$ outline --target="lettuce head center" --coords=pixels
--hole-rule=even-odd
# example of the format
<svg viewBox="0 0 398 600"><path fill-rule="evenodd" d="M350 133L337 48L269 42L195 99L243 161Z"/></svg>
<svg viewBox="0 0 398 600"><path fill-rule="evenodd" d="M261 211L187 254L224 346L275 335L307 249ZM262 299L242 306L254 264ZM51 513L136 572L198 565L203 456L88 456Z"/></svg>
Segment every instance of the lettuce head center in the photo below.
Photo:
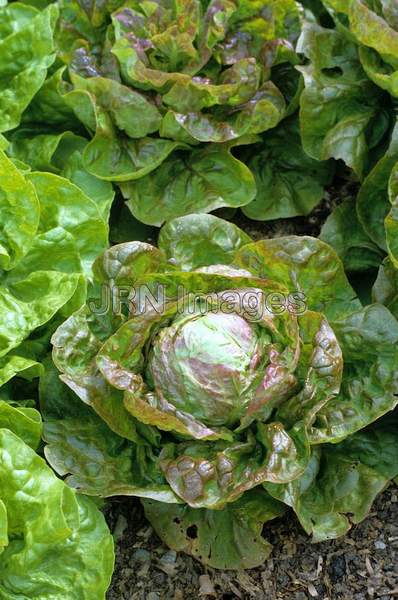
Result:
<svg viewBox="0 0 398 600"><path fill-rule="evenodd" d="M259 339L256 325L249 322L239 315L216 312L209 313L176 319L172 325L163 329L154 341L148 366L150 378L156 391L177 408L212 426L229 425L237 421L245 412L248 404L247 391L254 377L260 358Z"/></svg>

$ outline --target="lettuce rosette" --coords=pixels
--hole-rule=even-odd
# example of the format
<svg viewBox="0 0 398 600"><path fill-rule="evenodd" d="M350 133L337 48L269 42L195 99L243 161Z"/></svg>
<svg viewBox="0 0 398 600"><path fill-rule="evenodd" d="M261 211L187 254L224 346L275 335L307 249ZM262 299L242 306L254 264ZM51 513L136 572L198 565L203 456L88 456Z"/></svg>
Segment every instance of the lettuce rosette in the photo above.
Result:
<svg viewBox="0 0 398 600"><path fill-rule="evenodd" d="M130 211L139 222L159 226L173 218L196 212L207 213L224 206L235 209L249 204L257 197L259 205L251 211L257 219L307 214L322 197L324 184L330 180L331 168L329 164L319 167L315 161L294 149L291 156L284 158L280 150L275 153L277 178L282 171L280 163L288 163L288 180L273 184L284 206L269 213L268 194L260 187L256 193L256 165L253 173L247 165L246 152L256 155L262 150L262 134L273 129L296 111L302 87L302 77L296 67L301 61L295 49L302 25L303 9L295 0L205 0L169 0L90 3L63 0L59 2L60 14L55 37L58 56L65 64L52 75L50 104L56 102L58 113L67 115L67 126L71 127L70 110L86 130L90 139L83 152L83 167L94 177L119 185ZM292 190L297 186L297 170L300 166L306 171L307 186L312 188L308 199ZM297 142L298 130L296 126L294 133Z"/></svg>
<svg viewBox="0 0 398 600"><path fill-rule="evenodd" d="M114 563L113 541L102 514L91 499L77 494L54 474L43 458L36 453L40 443L42 424L40 414L34 408L19 406L0 400L0 596L6 600L29 598L33 600L65 598L70 600L77 597L83 600L95 600L104 599L112 574Z"/></svg>
<svg viewBox="0 0 398 600"><path fill-rule="evenodd" d="M263 524L292 506L306 531L319 540L338 536L366 515L376 494L397 474L397 444L391 412L398 402L397 355L398 323L386 307L376 304L363 307L349 284L339 258L330 246L314 238L292 236L253 242L241 229L214 216L193 214L170 221L160 232L158 248L142 242L129 242L109 248L93 263L94 280L87 304L66 320L53 335L53 360L61 375L49 368L40 383L41 406L45 419L46 460L79 492L97 496L134 495L141 498L147 515L159 535L174 548L188 551L207 564L223 568L251 567L260 564L269 553L269 545L261 535Z"/></svg>

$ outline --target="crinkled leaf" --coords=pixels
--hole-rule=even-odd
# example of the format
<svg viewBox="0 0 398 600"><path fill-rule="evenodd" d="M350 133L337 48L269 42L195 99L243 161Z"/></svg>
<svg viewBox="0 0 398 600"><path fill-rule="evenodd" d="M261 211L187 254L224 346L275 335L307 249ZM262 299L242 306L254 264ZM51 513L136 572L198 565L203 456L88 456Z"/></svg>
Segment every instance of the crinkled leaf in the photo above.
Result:
<svg viewBox="0 0 398 600"><path fill-rule="evenodd" d="M23 112L42 85L46 77L47 70L55 60L53 37L53 31L58 14L58 8L54 3L41 12L32 8L14 3L0 9L0 21L4 23L0 30L0 131L8 131L18 126Z"/></svg>
<svg viewBox="0 0 398 600"><path fill-rule="evenodd" d="M313 443L337 442L368 425L389 411L393 410L398 403L398 383L396 370L398 333L398 323L391 313L384 306L375 304L364 308L332 324L343 351L344 359L344 372L340 393L318 412L312 429L311 438Z"/></svg>
<svg viewBox="0 0 398 600"><path fill-rule="evenodd" d="M80 311L74 314L59 327L52 338L54 363L61 372L61 380L85 403L93 408L105 421L114 432L130 440L138 442L142 441L137 430L137 421L128 413L123 404L123 394L118 390L110 386L99 371L94 361L96 354L101 346L101 337L106 336L108 325L105 320L90 312L87 308L83 307Z"/></svg>
<svg viewBox="0 0 398 600"><path fill-rule="evenodd" d="M41 203L41 211L39 233L56 227L60 227L72 235L80 255L84 272L90 274L92 262L107 245L108 228L101 214L99 207L75 185L65 179L53 174L36 172L28 175L28 179L34 186Z"/></svg>
<svg viewBox="0 0 398 600"><path fill-rule="evenodd" d="M386 241L389 255L395 267L398 267L398 161L392 170L389 182L389 196L391 204L391 209L385 219Z"/></svg>
<svg viewBox="0 0 398 600"><path fill-rule="evenodd" d="M110 582L114 562L113 541L102 515L88 498L79 497L54 475L43 459L11 432L5 429L0 429L0 494L3 516L5 508L9 538L3 551L0 569L0 593L3 598L9 600L25 597L38 600L44 596L51 598L62 596L65 600L79 597L86 600L104 599L106 590ZM1 526L4 532L4 518ZM76 580L76 571L80 574Z"/></svg>
<svg viewBox="0 0 398 600"><path fill-rule="evenodd" d="M242 104L239 111L231 109L231 115L227 112L219 117L207 113L195 112L191 110L184 113L176 112L168 112L165 117L167 126L163 125L162 135L167 137L177 135L181 136L177 129L181 127L187 137L181 137L181 141L190 140L202 142L215 142L220 143L235 139L247 134L257 134L273 128L280 122L285 112L285 102L282 95L272 82L266 82L246 104ZM180 92L183 97L185 92Z"/></svg>
<svg viewBox="0 0 398 600"><path fill-rule="evenodd" d="M227 264L231 262L237 249L251 241L250 237L235 225L212 215L204 214L198 215L194 214L174 219L168 222L160 231L158 244L169 259L173 259L183 270L190 270L213 264Z"/></svg>
<svg viewBox="0 0 398 600"><path fill-rule="evenodd" d="M346 39L344 35L335 30L323 28L314 24L309 24L304 27L298 50L302 52L311 60L309 65L299 68L304 76L305 86L300 102L300 123L304 150L311 156L319 160L324 160L329 158L342 159L361 179L368 157L367 128L377 113L379 94L378 89L369 81L360 64L356 46Z"/></svg>
<svg viewBox="0 0 398 600"><path fill-rule="evenodd" d="M68 104L63 96L65 92L65 84L64 75L66 68L65 66L58 69L46 79L40 89L35 95L22 116L22 124L35 124L39 123L48 125L65 127L67 129L73 128L74 131L80 124L73 110Z"/></svg>
<svg viewBox="0 0 398 600"><path fill-rule="evenodd" d="M256 181L257 191L255 199L243 208L243 212L251 219L262 220L291 217L299 215L306 215L321 201L324 190L324 186L330 182L333 171L333 165L329 162L320 162L307 155L303 150L296 118L284 122L273 131L266 134L263 139L263 145L248 163L249 168L253 171Z"/></svg>
<svg viewBox="0 0 398 600"><path fill-rule="evenodd" d="M346 271L365 271L372 268L378 267L383 257L382 253L365 232L356 214L356 206L352 199L348 198L341 204L336 207L326 221L322 228L319 238L333 247L336 251L345 266Z"/></svg>
<svg viewBox="0 0 398 600"><path fill-rule="evenodd" d="M47 460L56 472L63 477L67 474L66 483L80 492L89 495L107 497L115 495L130 495L154 499L164 502L178 502L178 498L173 493L159 470L155 458L149 449L136 446L112 432L94 413L83 420L74 418L45 422L43 436L46 442L45 453Z"/></svg>
<svg viewBox="0 0 398 600"><path fill-rule="evenodd" d="M302 296L298 299L303 301L308 309L324 313L329 319L338 318L359 308L360 304L345 275L342 263L333 249L322 241L306 236L290 236L255 242L247 245L238 250L234 262L238 266L248 270L258 277L267 278L287 286L290 292L298 292Z"/></svg>
<svg viewBox="0 0 398 600"><path fill-rule="evenodd" d="M398 271L387 257L380 266L376 280L372 289L372 299L377 302L386 306L394 315L398 320Z"/></svg>
<svg viewBox="0 0 398 600"><path fill-rule="evenodd" d="M33 186L18 170L6 156L0 151L0 203L2 218L2 222L0 226L0 268L9 270L28 252L38 228L40 215L40 205Z"/></svg>
<svg viewBox="0 0 398 600"><path fill-rule="evenodd" d="M394 167L398 160L398 125L396 125L392 133L389 147L384 155L377 163L365 179L360 189L357 199L357 211L359 219L365 231L372 240L381 248L386 250L386 244L385 219L391 207L389 202L388 195L389 180Z"/></svg>
<svg viewBox="0 0 398 600"><path fill-rule="evenodd" d="M18 374L28 380L29 380L42 374L43 370L40 364L35 360L14 354L16 355L0 358L0 386L4 385L8 381Z"/></svg>
<svg viewBox="0 0 398 600"><path fill-rule="evenodd" d="M182 153L167 160L157 169L147 176L122 187L124 195L129 198L128 205L134 216L144 223L160 226L165 221L194 212L208 212L225 206L236 207L248 204L255 196L255 185L253 176L249 169L226 150L210 144L203 149L193 150L189 155Z"/></svg>
<svg viewBox="0 0 398 600"><path fill-rule="evenodd" d="M161 539L171 548L189 553L204 564L221 569L240 569L253 568L262 564L272 551L270 545L262 535L262 530L264 523L283 514L284 510L283 505L271 498L264 490L256 489L246 494L238 501L219 511L203 509L192 509L188 506L172 505L149 500L143 501L146 516Z"/></svg>
<svg viewBox="0 0 398 600"><path fill-rule="evenodd" d="M168 444L164 446L160 457L162 470L173 491L192 508L204 508L219 509L240 497L242 493L264 482L286 483L297 478L304 472L309 460L309 449L305 426L298 424L289 431L285 430L282 423L278 422L265 423L257 423L257 436L250 435L242 441L228 442L221 441L213 442L189 442L177 444Z"/></svg>
<svg viewBox="0 0 398 600"><path fill-rule="evenodd" d="M4 401L0 400L0 428L9 430L24 441L27 445L36 450L40 444L42 431L42 422L40 413L33 408L20 406L14 406Z"/></svg>
<svg viewBox="0 0 398 600"><path fill-rule="evenodd" d="M111 183L103 181L92 175L84 168L82 155L88 143L86 139L69 132L65 132L61 134L41 134L33 136L26 134L23 129L12 136L12 140L7 150L8 155L29 164L33 170L48 171L60 175L76 185L90 198L95 202L104 220L108 222L110 209L114 196Z"/></svg>
<svg viewBox="0 0 398 600"><path fill-rule="evenodd" d="M351 436L336 446L326 445L320 453L316 452L306 472L300 479L285 486L265 485L266 489L276 498L293 507L304 529L316 542L335 538L345 534L351 528L351 524L360 522L369 514L371 506L377 494L385 488L391 478L395 476L398 470L398 447L395 429L390 427L377 426Z"/></svg>

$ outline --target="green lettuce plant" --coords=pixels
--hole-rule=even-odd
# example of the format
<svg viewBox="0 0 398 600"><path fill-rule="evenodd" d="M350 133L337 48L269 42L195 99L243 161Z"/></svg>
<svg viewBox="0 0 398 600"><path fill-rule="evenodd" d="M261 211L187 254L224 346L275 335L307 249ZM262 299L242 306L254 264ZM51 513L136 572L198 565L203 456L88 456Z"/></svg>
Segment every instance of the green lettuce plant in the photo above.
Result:
<svg viewBox="0 0 398 600"><path fill-rule="evenodd" d="M93 260L107 245L108 226L97 204L76 185L60 175L48 172L31 171L29 166L17 159L12 160L0 150L0 484L0 596L5 599L29 598L34 599L80 598L90 600L104 599L114 564L113 542L102 515L91 500L77 495L60 480L37 452L40 448L42 426L40 413L36 410L37 378L44 373L43 360L49 349L49 338L59 323L84 303ZM8 143L4 142L3 148L10 150Z"/></svg>
<svg viewBox="0 0 398 600"><path fill-rule="evenodd" d="M46 457L55 470L80 492L100 496L123 494L141 496L147 516L160 536L172 547L185 550L211 566L225 568L252 567L262 563L270 549L261 535L262 524L292 506L305 530L317 540L337 537L366 515L376 494L396 475L398 446L392 412L398 401L397 358L398 323L387 308L378 303L363 307L346 279L341 261L330 246L314 238L293 236L254 242L235 226L210 215L191 215L170 221L161 231L158 248L142 242L123 243L105 251L93 264L94 280L87 304L66 320L53 335L53 361L61 373L62 386L53 371L42 378L40 395L45 418Z"/></svg>
<svg viewBox="0 0 398 600"><path fill-rule="evenodd" d="M28 166L19 163L17 167L4 153L0 151L0 203L2 218L0 239L0 387L18 373L22 373L31 378L41 372L40 365L26 340L39 327L43 328L51 321L57 318L63 319L85 302L86 282L91 272L92 261L107 245L107 235L108 227L95 203L76 186L64 178L51 173L31 172Z"/></svg>
<svg viewBox="0 0 398 600"><path fill-rule="evenodd" d="M64 63L47 80L25 115L24 124L34 131L17 133L17 138L53 132L36 130L41 115L48 112L53 122L90 138L82 152L82 165L91 176L118 185L134 217L145 224L159 226L172 218L195 212L208 213L218 208L247 206L249 217L260 220L308 213L323 195L323 186L330 180L331 168L307 157L300 148L297 123L289 126L296 140L289 157L285 157L276 137L269 168L274 172L273 183L255 158L262 153L267 163L267 141L262 136L296 111L302 87L302 78L296 67L301 61L295 50L302 24L303 10L294 0L226 0L134 2L109 1L95 4L83 4L75 0L59 0L60 14L55 33L56 57ZM306 172L305 183L298 184L297 168ZM309 188L308 198L304 198L304 186ZM253 167L245 155L253 159ZM285 163L289 172L285 179Z"/></svg>
<svg viewBox="0 0 398 600"><path fill-rule="evenodd" d="M35 453L40 441L41 429L41 415L33 408L14 407L0 400L0 596L5 599L29 598L33 600L57 598L95 600L103 599L111 578L114 560L113 541L102 515L92 500L78 495L56 476L43 459Z"/></svg>

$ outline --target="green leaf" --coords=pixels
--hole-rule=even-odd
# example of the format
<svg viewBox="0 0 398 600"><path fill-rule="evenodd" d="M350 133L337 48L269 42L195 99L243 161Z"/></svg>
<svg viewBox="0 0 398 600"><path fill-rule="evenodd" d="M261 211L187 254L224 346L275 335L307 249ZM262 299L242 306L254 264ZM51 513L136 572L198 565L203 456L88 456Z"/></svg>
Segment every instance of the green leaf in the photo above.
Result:
<svg viewBox="0 0 398 600"><path fill-rule="evenodd" d="M5 544L0 567L0 595L8 600L26 597L36 600L46 597L53 598L61 596L67 600L78 597L86 600L105 599L105 593L110 581L114 562L113 541L102 515L89 499L76 496L61 480L57 479L46 463L15 435L6 429L0 429L0 484L2 545ZM8 540L4 539L5 527L8 527ZM80 574L76 581L76 568Z"/></svg>
<svg viewBox="0 0 398 600"><path fill-rule="evenodd" d="M180 135L178 128L185 132L185 138L181 136L181 141L186 140L204 142L215 142L220 143L239 138L247 134L255 134L263 132L276 126L284 116L286 106L282 95L272 82L267 82L256 92L255 96L240 106L240 110L234 109L226 112L220 116L192 110L185 108L185 112L170 111L166 113L160 134L166 137ZM184 91L179 90L179 97L184 97ZM184 107L180 106L178 110L184 111Z"/></svg>
<svg viewBox="0 0 398 600"><path fill-rule="evenodd" d="M37 271L20 281L14 283L8 288L0 287L0 314L4 316L0 321L0 356L4 356L7 352L18 345L32 331L50 320L72 297L75 293L80 281L80 276L53 271Z"/></svg>
<svg viewBox="0 0 398 600"><path fill-rule="evenodd" d="M88 274L91 272L91 266L93 261L97 256L107 245L108 228L100 212L99 207L75 185L65 179L53 174L36 172L28 175L28 179L34 186L41 203L41 212L39 232L49 230L56 227L60 227L73 236L78 251L80 256L84 272Z"/></svg>
<svg viewBox="0 0 398 600"><path fill-rule="evenodd" d="M29 446L36 451L41 441L42 427L42 422L40 413L33 408L26 407L14 406L4 401L0 400L0 428L9 430L24 441Z"/></svg>
<svg viewBox="0 0 398 600"><path fill-rule="evenodd" d="M293 507L305 531L313 536L313 541L317 542L338 537L347 533L353 523L359 523L368 515L376 495L385 488L389 480L397 474L398 444L395 428L381 425L355 434L336 446L326 445L320 454L316 452L306 472L300 479L285 486L265 485L268 492L278 499Z"/></svg>
<svg viewBox="0 0 398 600"><path fill-rule="evenodd" d="M130 440L138 442L142 441L137 430L137 422L129 413L123 405L123 394L118 390L111 387L98 370L93 360L101 345L101 340L97 335L106 335L106 321L92 313L84 306L80 311L74 314L59 327L52 338L54 363L62 373L61 380L69 386L83 402L92 407L105 421L114 432ZM69 359L65 360L65 349Z"/></svg>
<svg viewBox="0 0 398 600"><path fill-rule="evenodd" d="M350 197L337 206L329 216L322 228L319 238L333 247L342 261L347 272L358 271L365 271L372 268L378 267L383 258L383 254L366 233L357 217L355 203Z"/></svg>
<svg viewBox="0 0 398 600"><path fill-rule="evenodd" d="M395 267L398 267L398 161L392 170L389 182L389 196L391 204L391 209L385 219L385 224L387 248L391 259Z"/></svg>
<svg viewBox="0 0 398 600"><path fill-rule="evenodd" d="M33 170L48 171L60 175L76 185L90 198L95 202L105 222L108 222L110 210L114 195L111 183L101 180L87 172L83 165L83 153L88 143L86 139L69 132L65 132L61 134L39 134L33 136L22 129L11 136L11 142L7 150L8 155L30 165Z"/></svg>
<svg viewBox="0 0 398 600"><path fill-rule="evenodd" d="M243 208L244 214L250 218L258 220L266 220L291 217L309 214L322 199L324 191L324 186L330 183L333 172L333 165L329 162L320 162L307 155L303 150L297 120L291 119L285 121L274 130L263 137L263 144L247 164L254 174L257 188L257 193L255 199Z"/></svg>
<svg viewBox="0 0 398 600"><path fill-rule="evenodd" d="M398 271L391 262L389 258L386 258L380 266L377 277L372 290L372 299L376 302L380 303L386 306L398 320Z"/></svg>
<svg viewBox="0 0 398 600"><path fill-rule="evenodd" d="M86 92L90 97L99 122L103 113L107 113L116 127L130 138L141 138L158 130L161 120L161 115L153 102L143 95L113 80L102 77L92 77L87 79L74 75L72 79L74 90ZM73 104L76 93L70 96L69 104ZM77 117L79 115L76 109Z"/></svg>
<svg viewBox="0 0 398 600"><path fill-rule="evenodd" d="M0 151L0 205L3 218L0 227L0 268L9 270L28 252L38 228L40 215L40 205L33 186L30 182L26 180L4 153Z"/></svg>
<svg viewBox="0 0 398 600"><path fill-rule="evenodd" d="M338 442L353 433L365 427L388 412L393 410L398 403L398 382L395 366L397 359L398 323L388 309L381 305L374 304L333 323L333 327L343 351L344 361L344 369L341 389L339 394L317 413L312 429L311 437L312 443Z"/></svg>
<svg viewBox="0 0 398 600"><path fill-rule="evenodd" d="M86 127L96 133L83 152L83 163L86 170L94 176L110 181L127 181L142 177L161 164L170 153L181 144L167 140L145 137L158 129L161 119L160 114L154 104L137 92L112 80L100 77L93 77L86 80L81 77L73 76L74 89L63 96L65 100Z"/></svg>
<svg viewBox="0 0 398 600"><path fill-rule="evenodd" d="M67 474L66 483L80 492L92 496L108 497L118 495L135 496L154 499L169 503L179 502L159 470L151 451L133 444L112 432L94 413L81 420L74 418L47 421L44 425L43 437L46 442L45 455L52 468L63 478Z"/></svg>
<svg viewBox="0 0 398 600"><path fill-rule="evenodd" d="M238 499L243 493L266 481L285 483L298 478L304 471L308 464L310 452L307 438L306 427L299 423L287 431L281 422L270 422L265 424L258 422L256 437L250 432L245 438L231 442L221 440L214 442L200 442L170 443L165 445L160 456L160 464L163 472L173 491L192 508L222 509L225 505Z"/></svg>
<svg viewBox="0 0 398 600"><path fill-rule="evenodd" d="M398 31L395 29L384 19L373 10L369 9L366 4L370 4L373 9L372 2L357 0L350 0L348 14L349 18L350 30L357 39L359 43L375 50L383 57L383 59L398 70ZM387 7L389 3L385 2L383 6Z"/></svg>
<svg viewBox="0 0 398 600"><path fill-rule="evenodd" d="M18 126L23 112L42 85L46 77L47 70L55 60L53 37L53 31L58 14L58 8L54 3L41 12L35 9L15 3L0 9L0 20L3 24L0 29L0 131L8 131Z"/></svg>
<svg viewBox="0 0 398 600"><path fill-rule="evenodd" d="M193 150L189 155L181 153L168 159L157 169L147 176L122 187L123 194L129 199L127 204L135 217L145 223L160 226L166 221L194 212L208 212L225 206L234 207L242 206L249 203L255 195L255 185L253 176L248 168L226 150L215 145L210 145L202 149Z"/></svg>
<svg viewBox="0 0 398 600"><path fill-rule="evenodd" d="M29 380L42 374L43 370L40 364L34 360L17 355L13 355L8 357L3 357L0 361L0 386L4 385L8 381L18 374L23 377Z"/></svg>
<svg viewBox="0 0 398 600"><path fill-rule="evenodd" d="M217 569L244 569L257 567L263 563L270 554L271 546L261 535L264 523L282 515L284 511L283 505L272 499L264 490L257 489L247 493L238 501L219 511L200 509L192 509L186 506L167 504L149 500L143 500L145 513L158 535L169 547L192 555L204 564Z"/></svg>
<svg viewBox="0 0 398 600"><path fill-rule="evenodd" d="M380 94L377 88L369 81L360 64L356 46L346 39L344 35L335 30L323 28L314 24L308 24L304 27L298 50L311 60L310 65L298 68L304 74L305 88L300 99L300 123L304 150L312 157L322 161L329 158L341 159L354 170L358 177L362 178L367 163L369 142L367 138L367 128L378 112Z"/></svg>
<svg viewBox="0 0 398 600"><path fill-rule="evenodd" d="M65 66L59 68L45 80L41 87L32 99L22 116L22 124L37 124L37 123L54 126L59 126L68 129L73 128L73 130L79 128L80 124L73 110L66 101L63 95L65 92L66 82L63 77L66 70Z"/></svg>
<svg viewBox="0 0 398 600"><path fill-rule="evenodd" d="M368 236L382 249L386 251L386 242L385 219L390 209L389 196L389 180L394 167L398 160L398 125L396 124L392 132L390 142L387 151L377 163L365 179L358 194L357 201L357 211L359 220Z"/></svg>
<svg viewBox="0 0 398 600"><path fill-rule="evenodd" d="M213 264L227 264L231 262L236 251L242 246L250 242L250 237L235 225L212 215L202 214L196 214L174 219L168 222L160 231L158 245L165 253L168 259L173 259L184 270L192 270L196 268Z"/></svg>
<svg viewBox="0 0 398 600"><path fill-rule="evenodd" d="M322 312L330 319L337 318L356 310L361 306L345 275L343 266L339 258L333 249L322 241L306 236L290 236L251 243L238 250L234 262L238 266L248 270L258 277L270 279L288 287L289 292L302 294L301 300L305 303L306 309Z"/></svg>

